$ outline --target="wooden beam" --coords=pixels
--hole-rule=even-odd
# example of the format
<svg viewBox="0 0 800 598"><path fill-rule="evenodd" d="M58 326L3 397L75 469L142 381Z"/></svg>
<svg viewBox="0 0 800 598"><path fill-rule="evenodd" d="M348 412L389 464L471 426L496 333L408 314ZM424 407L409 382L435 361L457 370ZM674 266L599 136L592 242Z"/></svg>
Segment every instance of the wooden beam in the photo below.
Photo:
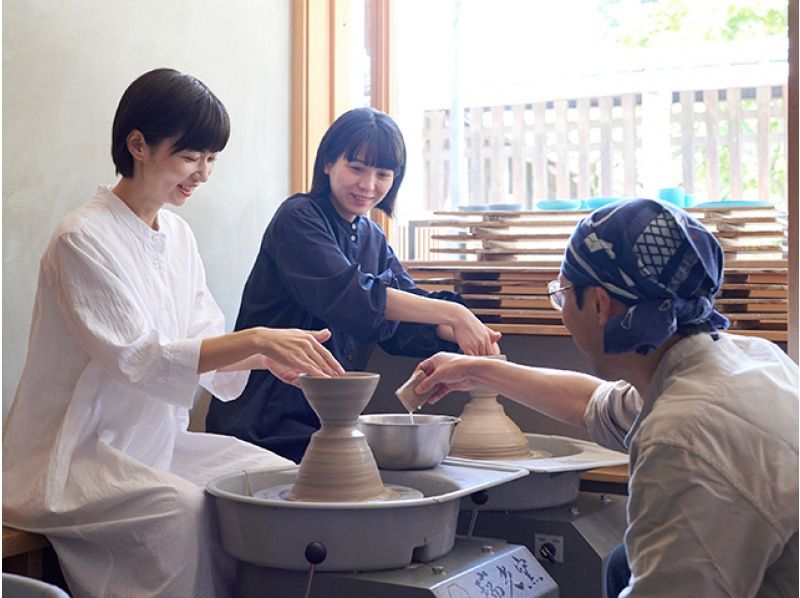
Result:
<svg viewBox="0 0 800 598"><path fill-rule="evenodd" d="M292 193L309 191L311 185L315 156L320 140L331 123L348 106L349 72L349 44L348 25L349 13L347 0L293 0L292 5L292 92L293 98L290 189Z"/></svg>
<svg viewBox="0 0 800 598"><path fill-rule="evenodd" d="M798 301L798 245L800 230L798 223L800 216L798 201L798 165L800 161L800 154L798 150L798 47L800 40L798 29L798 0L790 0L788 12L789 30L789 74L788 97L788 166L787 170L788 188L788 246L789 273L788 338L787 349L790 357L796 362L800 361L799 337L798 328L800 324L798 316L800 305Z"/></svg>
<svg viewBox="0 0 800 598"><path fill-rule="evenodd" d="M368 52L371 57L370 87L371 91L371 107L391 115L393 101L391 79L392 71L390 67L393 42L391 33L392 17L392 5L391 0L366 0L366 23L368 46ZM369 217L382 228L389 242L393 242L392 235L393 228L391 218L379 210L372 210Z"/></svg>

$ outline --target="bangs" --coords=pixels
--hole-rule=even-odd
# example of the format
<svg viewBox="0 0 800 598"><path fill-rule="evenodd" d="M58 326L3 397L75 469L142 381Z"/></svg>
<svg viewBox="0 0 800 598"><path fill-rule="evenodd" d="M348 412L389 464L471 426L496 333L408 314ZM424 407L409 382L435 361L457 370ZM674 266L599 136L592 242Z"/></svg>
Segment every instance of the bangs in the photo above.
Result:
<svg viewBox="0 0 800 598"><path fill-rule="evenodd" d="M402 139L381 127L373 126L368 129L363 137L354 140L343 152L348 161L360 160L367 166L391 170L396 173L404 169L405 150Z"/></svg>
<svg viewBox="0 0 800 598"><path fill-rule="evenodd" d="M188 115L180 129L185 132L178 138L173 147L173 153L185 150L205 152L218 152L224 149L229 139L230 131L230 122L228 114L223 104L213 96L207 96L200 101L201 104L194 113Z"/></svg>

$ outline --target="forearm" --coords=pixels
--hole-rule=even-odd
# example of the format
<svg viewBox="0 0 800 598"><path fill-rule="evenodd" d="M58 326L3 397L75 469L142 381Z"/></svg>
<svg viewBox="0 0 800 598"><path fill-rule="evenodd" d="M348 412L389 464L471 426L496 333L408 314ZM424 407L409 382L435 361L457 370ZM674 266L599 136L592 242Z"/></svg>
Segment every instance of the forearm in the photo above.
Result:
<svg viewBox="0 0 800 598"><path fill-rule="evenodd" d="M257 355L253 355L237 362L216 369L219 371L246 371L253 370L268 369L266 363L266 359L264 355L259 354Z"/></svg>
<svg viewBox="0 0 800 598"><path fill-rule="evenodd" d="M198 374L216 370L263 369L264 365L264 356L260 353L263 349L262 328L252 328L246 330L204 339L201 344Z"/></svg>
<svg viewBox="0 0 800 598"><path fill-rule="evenodd" d="M392 288L387 288L386 319L396 321L448 326L452 329L464 314L460 313L467 308L457 303L424 297Z"/></svg>
<svg viewBox="0 0 800 598"><path fill-rule="evenodd" d="M592 394L603 381L592 376L578 372L525 366L503 361L487 359L479 359L474 363L471 375L476 384L490 388L500 394L552 418L577 427L585 428L584 413Z"/></svg>

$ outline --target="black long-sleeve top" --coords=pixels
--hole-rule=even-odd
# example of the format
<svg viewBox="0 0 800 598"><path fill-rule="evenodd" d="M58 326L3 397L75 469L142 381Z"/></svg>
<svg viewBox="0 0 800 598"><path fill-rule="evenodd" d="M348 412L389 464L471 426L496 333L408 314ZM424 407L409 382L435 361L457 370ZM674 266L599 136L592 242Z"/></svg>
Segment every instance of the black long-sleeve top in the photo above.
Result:
<svg viewBox="0 0 800 598"><path fill-rule="evenodd" d="M434 298L461 301L456 294L445 292L427 292L417 288L389 246L380 227L366 218L357 217L352 224L341 217L327 197L298 194L284 200L266 229L259 253L245 286L235 329L239 330L257 326L278 328L331 329L332 337L325 345L346 370L364 370L375 346L379 345L390 354L426 357L440 350L455 351L458 346L437 337L435 326L386 320L385 314L388 287ZM282 382L267 370L251 372L247 386L239 398L229 402L212 399L206 422L206 431L233 435L297 461L302 457L311 435L319 428L319 421L299 389Z"/></svg>

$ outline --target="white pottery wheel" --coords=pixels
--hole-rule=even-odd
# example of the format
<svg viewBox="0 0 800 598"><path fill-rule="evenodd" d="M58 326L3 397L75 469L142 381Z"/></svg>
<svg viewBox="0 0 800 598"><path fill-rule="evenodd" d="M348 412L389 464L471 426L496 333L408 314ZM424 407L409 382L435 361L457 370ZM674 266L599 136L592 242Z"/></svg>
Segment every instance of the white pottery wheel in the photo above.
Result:
<svg viewBox="0 0 800 598"><path fill-rule="evenodd" d="M514 511L547 508L572 503L577 498L580 482L580 472L598 467L628 464L628 455L602 447L593 442L560 436L535 434L525 434L533 457L518 459L507 459L474 461L469 459L448 457L447 463L477 463L513 465L526 468L531 474L527 477L490 489L488 500L479 510ZM461 510L471 510L474 504L467 498L461 505Z"/></svg>
<svg viewBox="0 0 800 598"><path fill-rule="evenodd" d="M424 497L389 501L351 502L308 502L267 499L254 496L267 489L292 483L298 470L240 472L215 479L208 484L207 491L215 497L223 547L235 558L257 565L293 570L306 570L309 566L304 557L306 546L312 542L321 542L327 549L327 558L315 568L319 571L368 571L406 567L412 560L427 562L445 555L454 545L460 499L475 492L528 475L528 470L511 466L460 463L441 465L425 471L381 471L383 483L414 488L422 492Z"/></svg>

